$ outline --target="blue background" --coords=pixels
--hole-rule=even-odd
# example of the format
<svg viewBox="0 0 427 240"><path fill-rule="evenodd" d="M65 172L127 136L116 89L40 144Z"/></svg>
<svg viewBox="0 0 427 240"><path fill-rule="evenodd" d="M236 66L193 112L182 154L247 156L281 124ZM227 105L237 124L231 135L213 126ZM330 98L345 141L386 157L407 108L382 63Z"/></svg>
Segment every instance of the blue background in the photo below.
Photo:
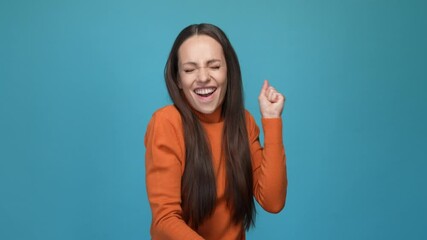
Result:
<svg viewBox="0 0 427 240"><path fill-rule="evenodd" d="M228 35L238 53L244 78L246 107L260 121L257 98L262 82L266 78L287 96L284 114L284 133L288 159L289 190L285 210L275 216L258 209L257 227L248 233L248 239L427 239L427 166L426 162L427 134L427 3L423 1L313 1L168 1L46 1L2 0L0 7L0 239L148 239L151 216L145 189L143 140L147 123L155 109L170 103L163 80L163 68L173 40L182 28L192 23L209 22L220 26Z"/></svg>

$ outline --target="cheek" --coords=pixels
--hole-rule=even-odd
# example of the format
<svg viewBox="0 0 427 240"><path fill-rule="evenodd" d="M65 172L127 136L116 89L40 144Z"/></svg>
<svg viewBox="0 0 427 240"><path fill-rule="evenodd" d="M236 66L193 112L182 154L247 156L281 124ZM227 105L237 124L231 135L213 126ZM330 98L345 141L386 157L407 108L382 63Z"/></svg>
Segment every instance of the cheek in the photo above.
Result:
<svg viewBox="0 0 427 240"><path fill-rule="evenodd" d="M226 71L220 71L212 73L212 75L216 80L218 83L218 84L222 85L226 83L227 75Z"/></svg>
<svg viewBox="0 0 427 240"><path fill-rule="evenodd" d="M219 77L220 81L220 83L224 89L225 88L227 87L227 76L226 74L222 74L220 78Z"/></svg>
<svg viewBox="0 0 427 240"><path fill-rule="evenodd" d="M191 85L185 82L183 82L181 83L182 87L181 89L183 94L187 99L187 100L191 100L193 96L192 95L193 91L192 90Z"/></svg>
<svg viewBox="0 0 427 240"><path fill-rule="evenodd" d="M178 82L178 86L181 90L186 91L191 88L191 82L193 81L191 81L189 76L184 76L180 75L177 84Z"/></svg>
<svg viewBox="0 0 427 240"><path fill-rule="evenodd" d="M184 88L181 89L181 96L185 98L188 102L192 102L193 96L191 94L191 90L188 90L190 89L184 87Z"/></svg>
<svg viewBox="0 0 427 240"><path fill-rule="evenodd" d="M220 99L222 102L226 94L227 90L227 81L225 78L224 80L221 84L221 90Z"/></svg>

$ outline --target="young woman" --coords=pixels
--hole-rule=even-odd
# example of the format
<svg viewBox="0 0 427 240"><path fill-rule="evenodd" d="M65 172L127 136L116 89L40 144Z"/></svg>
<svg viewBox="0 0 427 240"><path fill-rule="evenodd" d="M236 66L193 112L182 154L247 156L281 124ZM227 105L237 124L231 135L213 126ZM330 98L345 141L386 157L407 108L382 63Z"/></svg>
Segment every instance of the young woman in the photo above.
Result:
<svg viewBox="0 0 427 240"><path fill-rule="evenodd" d="M165 77L167 88L173 104L159 109L154 113L148 126L145 138L146 154L146 186L152 212L151 239L245 239L245 232L254 224L255 216L254 198L268 212L277 213L284 207L287 189L286 161L282 137L282 124L281 115L284 105L285 97L264 81L259 97L259 101L264 132L264 149L259 143L259 129L250 113L244 109L242 82L239 63L236 54L224 32L216 26L209 24L188 25L175 40L165 67Z"/></svg>

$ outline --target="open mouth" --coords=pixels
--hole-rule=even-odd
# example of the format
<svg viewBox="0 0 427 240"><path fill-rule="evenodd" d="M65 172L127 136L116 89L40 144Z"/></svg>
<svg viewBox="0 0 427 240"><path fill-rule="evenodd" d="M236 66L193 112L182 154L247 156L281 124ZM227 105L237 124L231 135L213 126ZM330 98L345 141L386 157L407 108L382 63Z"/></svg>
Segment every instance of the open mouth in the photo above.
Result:
<svg viewBox="0 0 427 240"><path fill-rule="evenodd" d="M195 91L193 92L199 96L204 97L208 97L212 95L216 90L218 88L212 87L209 87L205 88L198 88L194 90Z"/></svg>

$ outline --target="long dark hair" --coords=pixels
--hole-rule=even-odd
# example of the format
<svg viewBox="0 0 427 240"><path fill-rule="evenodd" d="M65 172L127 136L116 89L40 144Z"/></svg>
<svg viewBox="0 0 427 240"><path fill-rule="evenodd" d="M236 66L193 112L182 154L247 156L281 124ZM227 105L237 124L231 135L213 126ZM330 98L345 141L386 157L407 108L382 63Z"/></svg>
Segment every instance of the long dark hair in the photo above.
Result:
<svg viewBox="0 0 427 240"><path fill-rule="evenodd" d="M216 201L216 184L212 161L212 155L205 132L197 117L185 99L184 95L178 86L179 77L178 68L178 51L183 42L194 35L206 35L216 40L222 47L227 67L227 88L221 112L224 122L224 126L222 138L222 146L226 161L226 185L225 194L228 206L232 212L232 218L235 223L242 223L247 231L255 223L255 207L253 197L253 178L248 136L246 125L241 72L237 56L225 33L219 28L210 24L195 24L187 27L180 32L173 45L166 64L164 74L168 92L174 104L182 116L186 153L185 166L181 184L182 207L184 220L195 229L202 224L204 220L212 214Z"/></svg>

